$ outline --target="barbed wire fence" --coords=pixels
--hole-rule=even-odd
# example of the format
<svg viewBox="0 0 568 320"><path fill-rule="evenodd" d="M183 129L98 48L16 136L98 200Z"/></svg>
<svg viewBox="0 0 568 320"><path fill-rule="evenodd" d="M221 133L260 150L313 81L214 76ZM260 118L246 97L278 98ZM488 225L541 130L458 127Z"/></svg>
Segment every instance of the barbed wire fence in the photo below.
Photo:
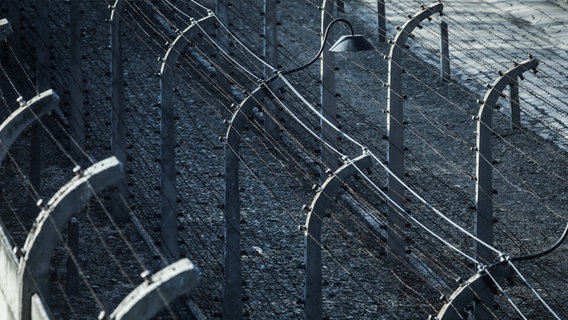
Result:
<svg viewBox="0 0 568 320"><path fill-rule="evenodd" d="M9 19L2 21L2 99L6 121L0 130L5 157L3 162L2 219L2 315L8 319L82 318L88 315L114 319L162 317L167 318L319 318L339 316L398 318L433 315L441 319L472 316L486 319L550 317L559 319L568 314L559 293L566 285L561 259L551 258L541 246L558 240L566 221L563 185L566 156L538 136L540 126L562 135L559 127L545 118L541 105L563 114L562 99L565 89L556 81L566 70L540 58L537 76L523 76L524 69L511 78L511 61L520 60L517 51L529 55L522 42L512 41L489 27L471 31L460 27L460 21L485 21L485 17L464 15L450 3L384 2L296 1L292 4L273 1L243 1L237 5L222 1L125 1L90 3L72 0L66 13L54 2L8 1L0 6ZM326 20L335 15L349 18L364 34L377 39L375 50L365 55L336 54L337 83L332 87L311 68L283 76L284 67L304 64L315 50L305 36L322 37ZM478 94L447 78L464 77L485 81L484 65L505 70L477 105ZM494 124L484 117L500 97L523 111L522 123L515 115L514 130L507 128L510 112L494 112ZM493 215L476 218L484 234L471 222L480 209L474 186L488 180L476 193L490 199ZM396 29L386 32L401 17L417 23L435 11L445 15L420 24L422 30ZM391 99L399 99L410 118L392 117ZM412 38L411 53L395 58L389 52L409 50L395 35ZM404 128L407 138L396 142L387 123ZM319 108L332 102L319 98L326 91L337 108L337 115ZM466 43L474 36L484 49L472 54ZM405 85L393 91L393 77L404 77ZM452 113L458 123L445 123L440 114ZM430 63L442 50L442 70ZM475 156L488 167L477 174ZM376 30L396 37L389 45ZM547 163L537 156L545 152L556 156ZM388 149L401 154L398 161L384 151ZM485 129L489 140L474 140ZM434 103L420 99L428 94L437 98ZM507 161L527 162L516 168ZM559 223L538 226L551 218ZM500 79L513 90L504 92ZM378 18L378 29L367 17ZM401 161L409 165L394 170ZM503 189L498 197L493 185Z"/></svg>

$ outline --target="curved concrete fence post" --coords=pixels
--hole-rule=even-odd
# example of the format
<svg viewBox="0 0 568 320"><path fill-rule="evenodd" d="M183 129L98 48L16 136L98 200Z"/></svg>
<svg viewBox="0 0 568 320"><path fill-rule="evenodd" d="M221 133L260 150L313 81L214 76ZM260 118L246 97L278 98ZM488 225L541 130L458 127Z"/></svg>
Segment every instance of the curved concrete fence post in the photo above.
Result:
<svg viewBox="0 0 568 320"><path fill-rule="evenodd" d="M250 95L246 96L233 114L225 139L225 147L224 151L225 159L225 180L224 213L225 220L224 231L224 249L223 264L224 268L223 291L223 319L241 319L243 306L241 297L242 277L241 273L240 218L239 169L239 147L243 130L248 120L252 115L253 108L263 101L268 96L267 87L271 83L261 83Z"/></svg>
<svg viewBox="0 0 568 320"><path fill-rule="evenodd" d="M111 152L123 165L125 172L127 172L127 147L126 134L128 130L125 115L124 80L122 39L122 19L121 15L124 10L125 0L117 0L111 8L110 25L111 71ZM125 178L118 182L111 195L111 203L113 216L122 221L126 221L128 217L128 205L126 202L128 198L128 178L125 174Z"/></svg>
<svg viewBox="0 0 568 320"><path fill-rule="evenodd" d="M328 208L331 199L335 197L341 186L352 176L356 174L360 171L371 167L372 163L371 157L366 153L354 159L347 162L326 179L322 185L318 190L310 206L305 225L305 258L306 276L304 292L305 299L304 314L306 319L322 319L323 315L322 298L322 261L321 252L322 248L321 239L321 233L325 212Z"/></svg>
<svg viewBox="0 0 568 320"><path fill-rule="evenodd" d="M478 239L489 245L493 245L494 236L493 219L493 165L491 136L493 131L492 118L493 110L498 108L497 102L499 98L505 96L504 91L507 86L518 83L517 78L522 77L522 73L531 69L536 70L539 61L531 57L527 60L515 66L504 73L499 73L499 77L492 85L488 85L488 90L482 101L478 116L476 117L477 123L476 164L476 213L474 219L474 233ZM473 245L477 260L483 265L487 265L493 262L496 258L491 250L475 240ZM489 311L480 303L474 303L473 313L477 319L484 319L490 316ZM493 297L491 292L487 291L483 291L480 299L486 303L491 303ZM514 110L511 110L513 118Z"/></svg>
<svg viewBox="0 0 568 320"><path fill-rule="evenodd" d="M407 40L416 27L420 27L420 23L424 20L429 18L436 13L442 13L443 7L443 3L435 3L428 6L423 6L422 10L409 18L402 27L397 27L397 33L394 40L390 41L391 45L389 54L388 73L389 78L387 127L388 133L387 160L391 172L387 177L388 195L392 199L394 204L389 204L388 209L388 220L389 222L387 242L391 252L394 256L404 257L405 253L405 244L403 236L399 230L403 230L405 225L401 215L396 208L398 207L403 208L404 199L404 189L402 185L393 175L402 179L404 176L404 131L403 100L404 95L402 91L402 59Z"/></svg>
<svg viewBox="0 0 568 320"><path fill-rule="evenodd" d="M513 272L508 261L504 260L496 264L478 271L477 273L459 286L448 299L448 302L443 305L435 319L439 320L470 319L472 316L475 303L478 298L489 295L494 291L495 285L494 281L499 282L508 279L512 281ZM493 305L490 303L482 303L482 305ZM478 319L487 319L485 318L475 318Z"/></svg>
<svg viewBox="0 0 568 320"><path fill-rule="evenodd" d="M152 275L146 272L142 274L145 281L131 292L128 296L123 299L110 316L110 320L151 320L161 310L177 298L190 293L193 289L197 287L199 282L199 270L189 259L184 258L163 268L163 269Z"/></svg>
<svg viewBox="0 0 568 320"><path fill-rule="evenodd" d="M24 256L20 259L18 277L21 281L20 302L22 320L30 320L30 305L32 295L37 293L44 298L47 294L50 264L52 253L56 245L61 239L61 232L72 216L81 210L96 193L103 189L113 185L123 177L124 171L121 163L114 157L110 157L95 164L85 170L81 171L56 193L42 209L24 244L23 249Z"/></svg>
<svg viewBox="0 0 568 320"><path fill-rule="evenodd" d="M52 111L59 103L59 97L54 91L50 89L39 94L28 101L20 100L20 107L11 114L0 126L0 141L2 145L0 148L0 163L4 161L10 147L14 142L22 133L25 130L42 117Z"/></svg>
<svg viewBox="0 0 568 320"><path fill-rule="evenodd" d="M12 33L13 32L12 27L8 20L6 19L0 19L0 41L5 41Z"/></svg>
<svg viewBox="0 0 568 320"><path fill-rule="evenodd" d="M173 91L174 89L173 77L177 61L182 52L190 45L190 38L194 30L198 32L200 28L194 28L199 24L208 21L212 24L215 20L214 15L210 12L208 16L196 21L192 21L191 25L182 31L178 35L169 47L163 59L160 72L161 100L160 147L160 189L161 237L161 248L164 255L169 262L176 261L179 257L178 233L177 228L177 209L176 170L175 147L176 143L174 113Z"/></svg>
<svg viewBox="0 0 568 320"><path fill-rule="evenodd" d="M500 72L499 78L491 85L487 85L488 90L483 99L478 115L475 119L477 120L476 162L476 211L474 231L477 237L489 245L493 245L493 173L491 134L493 132L492 125L492 120L493 110L498 108L497 102L500 97L504 96L504 89L513 83L518 84L517 80L525 72L532 69L535 70L538 65L538 60L531 57L515 66L504 73ZM474 241L474 248L478 260L485 264L491 263L495 258L490 250L476 241Z"/></svg>

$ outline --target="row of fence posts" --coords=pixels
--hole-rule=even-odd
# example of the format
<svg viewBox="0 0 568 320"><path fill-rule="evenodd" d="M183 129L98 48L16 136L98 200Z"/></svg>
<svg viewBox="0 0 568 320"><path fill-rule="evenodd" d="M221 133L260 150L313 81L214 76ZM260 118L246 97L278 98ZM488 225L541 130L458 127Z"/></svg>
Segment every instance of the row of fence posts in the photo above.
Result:
<svg viewBox="0 0 568 320"><path fill-rule="evenodd" d="M67 224L68 234L66 245L68 249L66 294L76 294L79 289L80 278L78 266L79 238L79 220L77 214L81 214L92 196L110 186L118 186L126 180L124 163L126 159L125 139L116 139L120 134L125 138L124 113L124 102L122 90L114 90L113 129L113 146L124 162L115 157L100 161L83 170L79 165L73 169L75 177L59 190L49 202L30 201L31 213L40 209L35 226L27 237L23 248L11 247L5 229L0 230L4 270L10 271L3 275L2 286L1 319L50 319L50 313L45 304L48 294L48 283L52 252L60 239L59 234ZM47 3L40 1L35 5L37 35L35 39L37 64L35 70L37 96L27 101L22 97L17 98L20 105L0 126L0 136L3 146L0 156L0 162L4 161L11 145L27 129L31 130L30 169L30 183L38 195L41 178L41 131L40 119L59 107L59 96L52 90L38 91L51 85L50 64L50 35ZM187 259L175 259L154 275L146 271L141 275L145 281L128 295L112 314L101 313L98 319L124 319L128 318L149 319L175 299L188 293L198 285L200 271ZM80 0L71 0L69 13L70 51L69 67L71 76L69 81L71 155L76 162L85 154L85 116L81 65ZM7 40L17 56L21 42L17 36L9 37L13 33L18 33L20 26L21 2L10 1L7 10L11 18L18 22L15 27L6 19L0 19L0 40ZM112 26L111 38L114 56L112 67L113 74L112 83L124 84L123 79L119 24ZM119 209L112 210L117 221L127 220L127 209L124 205L127 193L120 193L116 200ZM118 0L117 4L121 7L124 1ZM115 188L119 193L126 189Z"/></svg>
<svg viewBox="0 0 568 320"><path fill-rule="evenodd" d="M403 152L404 148L403 103L401 57L408 37L414 29L436 12L442 13L443 4L438 2L425 6L399 29L391 44L389 56L389 71L388 124L389 130L388 160L390 171L388 178L389 194L393 200L388 211L390 230L404 227L395 206L403 206L404 187L398 178L404 176ZM175 261L179 256L177 229L175 170L175 128L173 118L173 106L170 73L174 71L176 58L186 45L190 24L176 39L164 57L161 72L161 108L162 112L161 135L162 139L160 164L161 172L161 241L163 254L170 261ZM224 289L224 317L231 319L242 318L241 286L240 237L239 227L240 205L237 182L237 193L229 193L230 188L226 185L225 204L226 216L232 219L227 221L225 228ZM112 60L111 64L112 90L111 151L123 165L127 166L126 134L127 130L124 118L125 103L123 94L124 82L123 61L121 43L121 21L120 14L124 9L124 0L117 0L111 8L111 44ZM80 25L78 0L71 0L70 13L71 52L70 69L73 76L70 85L72 147L79 152L84 149L85 138L83 94L80 66ZM333 57L325 50L322 57L321 96L322 113L331 121L335 121L335 106L336 100L334 74ZM269 64L278 65L277 36L278 15L277 8L278 0L265 0L265 29L265 57ZM443 21L440 26L440 73L442 81L451 81L449 52L448 25ZM119 183L113 194L113 213L118 219L126 220L128 192L126 176ZM378 0L377 4L378 22L378 42L386 42L386 28L385 1ZM405 256L405 241L391 231L388 238L388 245L392 253L401 256ZM322 35L333 14L334 1L324 1L322 5ZM218 17L225 25L229 25L229 6L226 1L218 0ZM336 133L331 126L325 131L326 122L322 122L322 140L335 144ZM322 147L322 162L334 172L339 166L331 155L326 156ZM39 65L47 68L49 60L49 50L38 50L38 62L45 61ZM476 231L482 227L482 221L492 221L487 214L479 215L481 200L477 199L478 213ZM270 117L265 117L266 130L275 137L279 134L276 125L270 121ZM513 81L511 87L512 103L518 111L518 95L517 82ZM480 240L492 245L492 225L487 232L477 234ZM488 195L487 186L482 186L479 181L491 180L490 174L487 179L477 178L478 195ZM34 173L29 176L39 185L41 165L31 165ZM49 76L49 71L39 67L38 72L38 89L44 85L39 83ZM491 146L489 141L478 141L478 155ZM483 167L482 160L478 159L478 177L492 169ZM40 159L38 142L32 144L33 159ZM41 9L38 21L41 25L49 20ZM514 112L513 122L520 125L518 112ZM207 17L194 23L205 24L211 18ZM273 74L274 69L266 68L265 75ZM336 3L341 12L343 1ZM483 261L491 261L491 257L481 258ZM48 41L38 41L42 45L47 45ZM314 307L306 303L306 309ZM267 108L267 112L278 112ZM231 210L235 210L234 214L227 214Z"/></svg>
<svg viewBox="0 0 568 320"><path fill-rule="evenodd" d="M404 127L403 104L405 96L402 90L402 53L407 46L406 42L415 28L421 28L420 23L437 13L442 15L443 4L439 1L428 6L424 6L401 27L397 27L398 32L390 42L391 48L387 57L389 61L388 122L389 141L387 154L389 169L387 185L390 199L388 210L389 229L388 238L388 246L392 256L402 257L406 256L406 240L393 230L406 228L399 208L404 208L403 196L405 192L402 177L404 177ZM490 122L479 121L478 147L476 189L476 223L473 228L479 241L474 241L474 246L477 257L483 265L494 261L495 257L487 254L486 245L493 245L492 208L484 209L485 201L480 199L480 195L489 196L487 201L491 202L492 188L483 181L492 181L491 173L492 167L484 167L483 161L491 158L489 151L491 144L489 139L484 138L481 127L488 132L492 130ZM322 212L326 208L319 205L318 199L321 192L330 192L321 187L310 207L306 225L306 253L305 316L309 319L322 319L321 293L321 249L318 241L321 222ZM225 260L225 282L223 286L223 317L229 319L240 319L242 315L242 303L240 299L240 281L233 281L240 278L241 268L240 258L236 254L232 260ZM233 134L232 129L239 133L243 126L240 122L245 120L250 108L247 96L234 115L225 140L232 150L225 156L234 160L226 160L226 189L238 190L238 157L230 154L238 151L238 142L231 138L241 134ZM322 115L328 119L330 123L334 123L336 112L335 105L336 101L333 57L324 49L321 60L321 99ZM278 57L272 56L274 50L271 46L278 41L274 29L276 13L275 1L266 0L265 5L265 57L278 66ZM535 60L531 58L529 63L524 63L512 71L508 71L505 76L511 88L512 123L520 127L517 75L534 67ZM448 24L443 20L440 24L440 81L451 82ZM225 208L227 219L235 222L225 224L226 233L237 232L240 213L238 195L238 191L226 193ZM325 155L326 148L322 148L321 160L324 165L332 169L330 175L321 173L322 181L324 185L342 171L346 164L339 168L333 155ZM384 1L377 1L379 33L378 42L386 41L386 25ZM322 141L331 145L335 144L337 132L323 119L321 123ZM322 36L333 15L334 1L323 1L322 9ZM225 253L240 252L240 244L226 236ZM481 319L487 315L487 310L476 308L474 315ZM265 122L267 132L273 132L272 124ZM270 102L270 98L260 93L260 98ZM489 304L493 297L484 296L485 302ZM264 109L273 115L276 110ZM275 82L261 85L276 86ZM486 118L487 111L479 111ZM264 116L265 121L275 116ZM251 100L258 101L259 95ZM340 10L343 2L338 2ZM492 92L502 92L495 88ZM316 243L317 249L310 245ZM271 76L275 70L269 70Z"/></svg>

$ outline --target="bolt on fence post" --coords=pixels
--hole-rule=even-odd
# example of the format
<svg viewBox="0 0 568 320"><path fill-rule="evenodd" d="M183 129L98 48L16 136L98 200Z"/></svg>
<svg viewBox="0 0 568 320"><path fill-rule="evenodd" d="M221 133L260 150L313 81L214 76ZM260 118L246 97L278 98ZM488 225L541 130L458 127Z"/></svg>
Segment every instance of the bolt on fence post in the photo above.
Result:
<svg viewBox="0 0 568 320"><path fill-rule="evenodd" d="M449 47L448 25L444 20L440 24L440 31L441 35L440 42L440 73L442 82L447 82L451 81L450 66Z"/></svg>
<svg viewBox="0 0 568 320"><path fill-rule="evenodd" d="M510 123L513 130L522 128L521 127L520 105L519 90L519 86L518 77L514 77L509 85L510 91L510 100L511 118Z"/></svg>
<svg viewBox="0 0 568 320"><path fill-rule="evenodd" d="M387 37L386 34L386 15L385 0L377 0L377 11L378 33L378 41L381 42L386 42Z"/></svg>
<svg viewBox="0 0 568 320"><path fill-rule="evenodd" d="M67 245L69 249L69 256L67 259L67 283L66 290L67 294L77 294L79 290L79 277L78 268L76 262L78 262L79 246L79 222L76 217L72 217L68 223L68 234Z"/></svg>

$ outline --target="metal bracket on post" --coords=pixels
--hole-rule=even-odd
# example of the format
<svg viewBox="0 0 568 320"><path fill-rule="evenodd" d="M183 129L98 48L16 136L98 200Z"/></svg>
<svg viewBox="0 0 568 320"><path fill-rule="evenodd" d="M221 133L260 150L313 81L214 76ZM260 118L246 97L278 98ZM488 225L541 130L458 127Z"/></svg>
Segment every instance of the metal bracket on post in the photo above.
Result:
<svg viewBox="0 0 568 320"><path fill-rule="evenodd" d="M42 209L26 240L22 250L25 254L20 261L18 276L21 280L20 305L22 320L30 320L30 306L32 294L38 293L45 298L47 296L50 264L52 253L60 238L60 234L69 220L99 191L112 185L123 177L124 171L120 162L114 157L110 157L95 164L85 170L80 172L56 193Z"/></svg>
<svg viewBox="0 0 568 320"><path fill-rule="evenodd" d="M517 84L517 80L525 72L531 69L535 70L538 65L538 60L531 57L530 58L516 65L504 73L500 73L499 77L492 85L487 85L488 91L484 97L477 117L474 118L477 120L476 171L476 205L477 213L475 219L475 234L481 240L490 245L493 245L493 214L492 153L491 141L492 125L492 118L493 110L497 108L497 101L503 94L505 88L513 83ZM490 263L494 260L491 251L477 242L474 242L474 247L478 260L485 264Z"/></svg>
<svg viewBox="0 0 568 320"><path fill-rule="evenodd" d="M190 259L184 258L163 268L163 269L153 275L145 272L141 275L145 281L135 289L126 297L122 301L116 308L110 316L110 320L147 320L151 319L162 309L167 306L176 298L189 293L198 286L199 280L199 269L191 263Z"/></svg>
<svg viewBox="0 0 568 320"><path fill-rule="evenodd" d="M6 19L0 19L0 41L5 41L12 33L13 32L12 27L8 20Z"/></svg>
<svg viewBox="0 0 568 320"><path fill-rule="evenodd" d="M225 185L224 208L225 225L224 228L224 242L225 240L223 263L224 269L223 292L223 319L242 319L242 294L241 290L242 284L241 268L240 225L239 163L239 146L244 128L252 114L254 107L268 95L269 91L267 86L274 85L270 83L262 83L245 98L233 114L225 139Z"/></svg>
<svg viewBox="0 0 568 320"><path fill-rule="evenodd" d="M180 33L172 43L168 49L163 60L160 71L161 99L160 152L160 195L161 203L160 207L161 219L161 234L162 252L169 262L178 260L179 256L179 250L177 224L177 204L175 152L175 147L176 143L173 98L174 81L173 76L177 60L180 55L190 43L190 31L198 24L208 21L211 23L215 20L214 16L211 12L209 15L193 23Z"/></svg>
<svg viewBox="0 0 568 320"><path fill-rule="evenodd" d="M440 320L469 319L473 315L474 304L484 304L486 308L488 304L483 301L479 303L475 303L482 297L492 295L495 290L495 285L494 281L499 282L507 279L511 284L513 281L513 273L509 261L505 260L479 271L473 276L458 287L448 299L448 301L440 310L435 319ZM487 303L492 304L492 302Z"/></svg>
<svg viewBox="0 0 568 320"><path fill-rule="evenodd" d="M329 207L330 200L335 197L340 188L348 178L356 174L360 171L371 167L372 163L371 157L367 154L364 154L346 163L329 176L318 190L311 203L304 228L305 230L305 258L306 276L304 292L305 303L304 308L305 319L319 320L323 318L322 295L322 283L321 232L326 209Z"/></svg>
<svg viewBox="0 0 568 320"><path fill-rule="evenodd" d="M419 12L410 18L403 26L397 28L398 32L391 44L389 55L388 73L389 77L388 106L388 112L387 125L388 135L387 160L391 172L387 176L388 195L397 206L403 207L404 189L402 185L393 175L400 178L404 177L404 129L402 81L401 77L402 71L402 62L403 50L406 46L406 41L416 27L418 27L423 20L428 19L437 12L441 14L443 9L443 3L436 3L425 7ZM404 221L394 206L391 203L388 207L388 220L389 222L387 242L391 252L396 256L401 257L405 255L405 242L402 235L395 231L398 227L401 231L404 227Z"/></svg>
<svg viewBox="0 0 568 320"><path fill-rule="evenodd" d="M11 114L0 126L0 140L3 144L0 148L0 163L4 161L10 147L23 131L42 117L52 111L59 103L59 96L51 89L41 93L28 101L20 100L20 107Z"/></svg>

